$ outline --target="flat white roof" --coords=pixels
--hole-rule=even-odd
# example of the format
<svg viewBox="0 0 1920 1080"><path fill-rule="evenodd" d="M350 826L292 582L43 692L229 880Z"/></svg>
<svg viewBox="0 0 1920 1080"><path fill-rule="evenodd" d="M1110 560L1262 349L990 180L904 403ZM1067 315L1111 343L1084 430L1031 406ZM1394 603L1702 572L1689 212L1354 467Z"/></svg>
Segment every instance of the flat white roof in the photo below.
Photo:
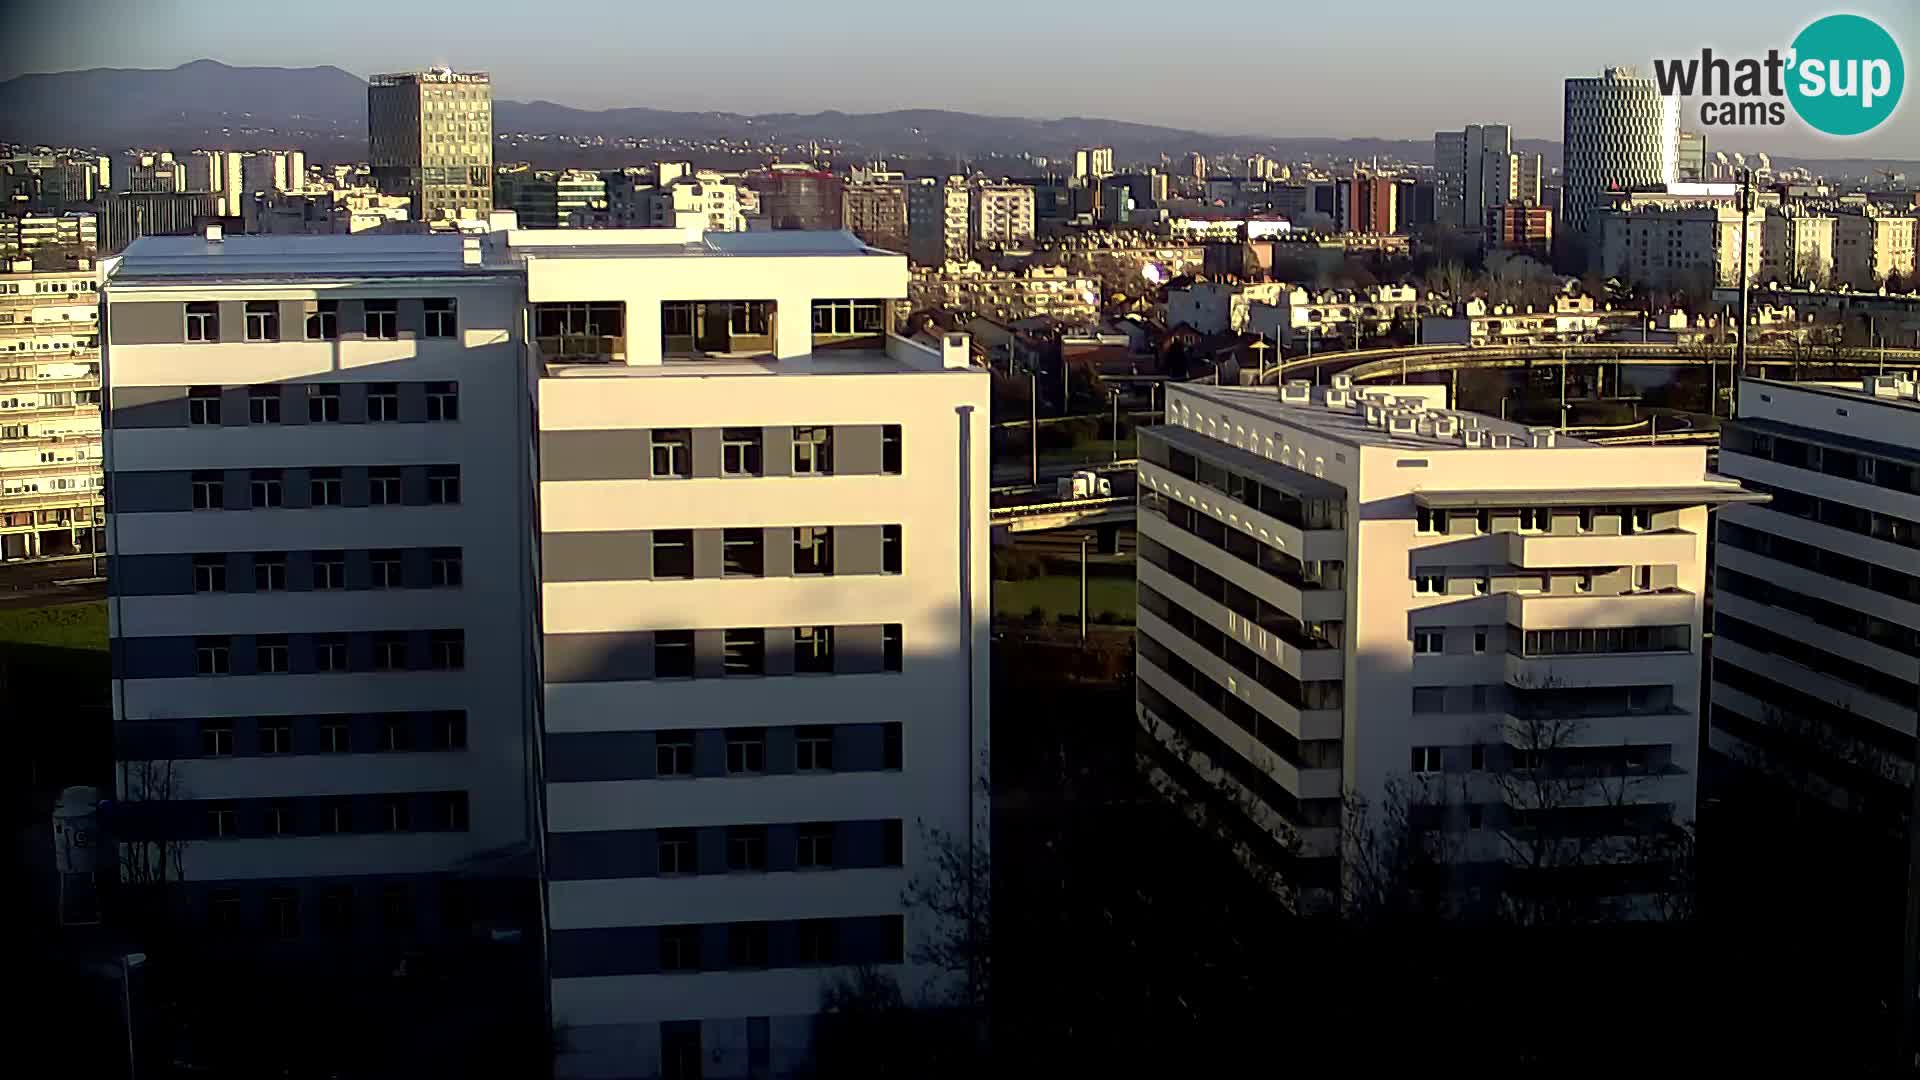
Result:
<svg viewBox="0 0 1920 1080"><path fill-rule="evenodd" d="M485 272L485 268L463 265L462 237L454 234L370 234L366 235L238 235L211 242L200 235L140 237L124 251L110 277L114 280L216 279L235 280L343 276L397 276Z"/></svg>
<svg viewBox="0 0 1920 1080"><path fill-rule="evenodd" d="M1215 387L1202 384L1184 384L1177 388L1207 401L1239 410L1349 445L1404 449L1438 450L1442 449L1467 450L1458 437L1443 437L1415 432L1394 432L1367 424L1365 394L1381 392L1398 395L1412 392L1417 388L1362 384L1350 391L1356 407L1341 409L1324 404L1325 388L1315 388L1310 403L1283 402L1276 387ZM1515 436L1517 447L1529 447L1529 426L1476 413L1450 409L1428 408L1428 416L1454 416L1460 418L1463 426L1474 426L1488 432ZM1598 445L1557 433L1552 449L1600 449Z"/></svg>

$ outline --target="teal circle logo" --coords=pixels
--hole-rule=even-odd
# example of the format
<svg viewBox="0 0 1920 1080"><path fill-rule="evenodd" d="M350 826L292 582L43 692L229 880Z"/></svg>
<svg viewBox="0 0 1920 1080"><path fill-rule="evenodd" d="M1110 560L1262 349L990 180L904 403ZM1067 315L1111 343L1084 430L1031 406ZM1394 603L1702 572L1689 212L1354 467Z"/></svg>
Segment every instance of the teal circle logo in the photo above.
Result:
<svg viewBox="0 0 1920 1080"><path fill-rule="evenodd" d="M1904 66L1900 51L1892 36L1875 21L1849 13L1823 17L1805 27L1793 41L1793 67L1787 89L1789 99L1800 118L1817 131L1834 136L1854 136L1870 131L1891 116L1898 104L1904 87Z"/></svg>

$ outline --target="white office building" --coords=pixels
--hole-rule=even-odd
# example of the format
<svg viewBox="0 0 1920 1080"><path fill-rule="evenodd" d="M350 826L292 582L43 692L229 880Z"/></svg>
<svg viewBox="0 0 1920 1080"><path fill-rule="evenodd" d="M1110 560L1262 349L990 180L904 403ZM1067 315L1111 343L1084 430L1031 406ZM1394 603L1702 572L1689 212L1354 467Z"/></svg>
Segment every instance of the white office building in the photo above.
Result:
<svg viewBox="0 0 1920 1080"><path fill-rule="evenodd" d="M1344 826L1379 828L1381 820L1346 821L1348 796L1384 808L1396 788L1433 807L1419 818L1445 837L1463 875L1497 891L1515 842L1539 842L1533 783L1591 776L1561 790L1565 808L1603 836L1694 816L1703 594L1709 507L1747 497L1738 486L1708 475L1702 447L1605 448L1441 406L1444 387L1354 387L1338 378L1328 390L1293 381L1280 389L1169 386L1166 426L1144 431L1141 445L1138 694L1139 722L1158 742L1158 774L1194 798L1222 790L1269 835L1302 904L1337 903Z"/></svg>
<svg viewBox="0 0 1920 1080"><path fill-rule="evenodd" d="M826 980L862 964L897 977L910 994L942 987L912 956L934 927L900 899L907 880L930 865L933 835L984 852L988 701L988 386L962 335L932 345L893 335L890 310L907 291L907 262L840 233L711 233L687 230L510 231L468 236L153 238L138 241L109 275L111 545L118 726L123 759L178 760L188 798L187 892L197 918L302 939L331 932L339 905L427 929L438 897L488 868L542 878L550 997L563 1076L789 1076L811 1068L813 1021Z"/></svg>
<svg viewBox="0 0 1920 1080"><path fill-rule="evenodd" d="M1607 207L1608 193L1676 183L1678 166L1678 100L1663 96L1654 81L1628 68L1606 68L1601 76L1565 79L1561 220L1557 233L1592 258L1599 256L1598 214Z"/></svg>
<svg viewBox="0 0 1920 1080"><path fill-rule="evenodd" d="M1802 796L1843 806L1865 802L1904 808L1914 769L1916 696L1920 693L1920 407L1910 376L1869 376L1851 383L1801 383L1749 378L1740 382L1737 417L1724 428L1720 467L1749 487L1773 496L1767 505L1730 508L1718 523L1710 744L1726 760L1776 779L1793 778Z"/></svg>

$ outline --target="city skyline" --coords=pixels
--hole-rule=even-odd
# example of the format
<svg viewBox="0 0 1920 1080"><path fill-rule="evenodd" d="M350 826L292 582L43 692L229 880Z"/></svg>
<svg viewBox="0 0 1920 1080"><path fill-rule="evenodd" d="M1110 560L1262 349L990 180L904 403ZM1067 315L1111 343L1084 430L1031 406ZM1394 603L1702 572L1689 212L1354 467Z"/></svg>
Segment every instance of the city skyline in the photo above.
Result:
<svg viewBox="0 0 1920 1080"><path fill-rule="evenodd" d="M99 67L166 68L208 57L239 66L337 66L359 76L442 64L491 72L502 100L551 101L582 109L632 107L741 113L881 112L902 108L930 108L1030 118L1096 117L1232 136L1289 138L1358 137L1419 140L1469 122L1505 122L1519 139L1558 139L1562 80L1622 64L1650 70L1653 57L1691 54L1706 45L1732 55L1783 47L1806 19L1803 9L1780 1L1755 5L1735 27L1702 10L1643 7L1663 28L1650 34L1645 18L1619 17L1583 29L1552 49L1500 49L1496 28L1509 24L1522 37L1524 4L1481 5L1464 24L1494 28L1495 37L1464 32L1462 15L1389 0L1364 11L1318 15L1305 42L1286 22L1233 3L1220 23L1234 33L1200 39L1188 53L1169 53L1156 35L1151 47L1121 36L1081 50L1051 51L1042 66L985 29L996 20L942 29L940 43L958 62L931 66L908 25L890 47L887 29L850 21L861 5L799 11L752 1L740 12L763 31L712 47L695 38L639 46L622 28L645 29L632 10L594 0L575 13L610 32L560 38L516 24L510 52L500 49L503 20L480 18L449 25L437 5L397 12L362 0L343 0L334 14L349 23L374 18L389 31L344 55L318 41L268 34L229 0L193 6L197 19L179 18L181 3L133 4L110 0L84 20L38 0L14 19L25 31L0 58L0 77ZM1809 158L1895 157L1920 144L1920 113L1906 107L1869 135L1851 139L1823 138L1795 122L1784 128L1707 129L1719 146ZM1022 12L1024 41L1074 40L1086 32L1062 15ZM1884 0L1852 6L1897 31L1912 20L1910 9ZM1681 127L1698 128L1698 106L1682 105ZM1406 87L1444 84L1445 94L1406 94ZM1318 107L1328 87L1338 88L1338 109ZM1377 33L1383 22L1401 29L1389 38ZM1461 80L1461 65L1473 65L1475 79Z"/></svg>

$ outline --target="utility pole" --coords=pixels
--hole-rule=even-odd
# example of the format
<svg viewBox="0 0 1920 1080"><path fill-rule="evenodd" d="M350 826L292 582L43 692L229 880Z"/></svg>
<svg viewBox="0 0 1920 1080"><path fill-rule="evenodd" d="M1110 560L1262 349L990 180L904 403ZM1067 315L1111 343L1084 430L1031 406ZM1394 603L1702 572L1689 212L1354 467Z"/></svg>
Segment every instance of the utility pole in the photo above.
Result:
<svg viewBox="0 0 1920 1080"><path fill-rule="evenodd" d="M1087 638L1088 628L1088 536L1083 533L1080 538L1080 636L1083 641Z"/></svg>
<svg viewBox="0 0 1920 1080"><path fill-rule="evenodd" d="M1749 168L1742 171L1742 186L1738 205L1742 215L1740 253L1740 324L1737 342L1737 364L1739 377L1745 377L1747 373L1749 318L1750 269L1748 261L1750 222L1754 202L1753 171Z"/></svg>
<svg viewBox="0 0 1920 1080"><path fill-rule="evenodd" d="M1037 452L1037 382L1038 372L1037 367L1030 367L1030 424L1029 431L1030 453L1030 485L1038 487Z"/></svg>
<svg viewBox="0 0 1920 1080"><path fill-rule="evenodd" d="M1113 404L1113 435L1112 460L1118 461L1119 431L1119 392L1116 388L1109 391Z"/></svg>

